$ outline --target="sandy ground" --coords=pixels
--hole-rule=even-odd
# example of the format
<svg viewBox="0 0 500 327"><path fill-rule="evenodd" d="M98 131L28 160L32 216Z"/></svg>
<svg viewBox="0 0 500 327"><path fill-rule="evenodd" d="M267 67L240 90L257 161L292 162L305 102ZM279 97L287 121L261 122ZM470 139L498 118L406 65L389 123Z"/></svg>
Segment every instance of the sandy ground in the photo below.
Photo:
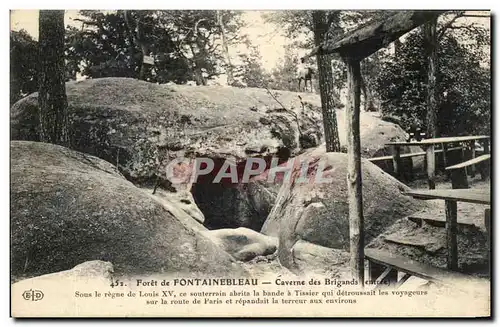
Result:
<svg viewBox="0 0 500 327"><path fill-rule="evenodd" d="M488 205L484 205L471 203L457 202L457 219L459 223L466 223L475 225L483 230L485 229L484 224L484 209L491 207ZM428 200L428 202L433 204L432 210L426 210L422 212L422 216L426 216L445 221L445 206L443 200ZM469 187L473 189L484 190L489 190L491 186L491 180L489 179L483 181L478 174L475 178L469 178ZM408 183L408 186L413 189L424 190L428 189L427 182L425 179L421 179ZM444 176L440 175L436 183L436 189L451 189L451 180L446 181Z"/></svg>

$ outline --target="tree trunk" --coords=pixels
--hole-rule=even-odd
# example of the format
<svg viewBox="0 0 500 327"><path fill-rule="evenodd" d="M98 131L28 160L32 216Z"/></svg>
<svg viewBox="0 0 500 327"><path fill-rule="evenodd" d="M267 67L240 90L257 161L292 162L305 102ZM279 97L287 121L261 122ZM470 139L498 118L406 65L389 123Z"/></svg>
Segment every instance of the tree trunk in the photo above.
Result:
<svg viewBox="0 0 500 327"><path fill-rule="evenodd" d="M374 107L373 99L373 95L371 90L369 86L367 88L366 86L365 103L365 111L370 111L368 112L376 111Z"/></svg>
<svg viewBox="0 0 500 327"><path fill-rule="evenodd" d="M228 85L232 85L234 84L234 80L233 67L232 65L227 42L225 32L223 21L222 19L222 15L220 11L217 11L217 23L220 29L221 33L221 37L224 55L226 59L226 65L227 83Z"/></svg>
<svg viewBox="0 0 500 327"><path fill-rule="evenodd" d="M337 119L335 109L334 96L335 92L334 90L333 73L331 65L331 61L332 59L330 55L318 55L317 58L318 71L320 94L323 118L326 147L327 152L341 152L338 130ZM328 29L325 11L314 11L312 15L313 20L315 45L319 46L324 40Z"/></svg>
<svg viewBox="0 0 500 327"><path fill-rule="evenodd" d="M428 63L427 72L428 76L427 95L427 132L426 134L428 138L436 138L439 134L437 124L437 92L436 87L437 53L437 47L438 47L436 35L437 22L437 18L428 21L424 26L425 36L425 47Z"/></svg>
<svg viewBox="0 0 500 327"><path fill-rule="evenodd" d="M347 179L349 211L350 253L350 266L353 277L357 280L359 285L363 286L364 282L364 224L363 211L362 188L361 154L360 135L360 87L361 81L360 62L346 57L348 88L348 102L346 108L346 121L347 153L347 166L348 172Z"/></svg>
<svg viewBox="0 0 500 327"><path fill-rule="evenodd" d="M139 80L145 80L145 76L147 68L146 67L146 63L145 65L144 59L148 54L147 48L144 42L143 30L142 29L140 17L137 21L137 40L140 46L141 52L141 56L139 76Z"/></svg>
<svg viewBox="0 0 500 327"><path fill-rule="evenodd" d="M194 78L196 83L196 85L207 85L207 83L202 71L201 68L197 67L197 65L194 66L196 67L193 67Z"/></svg>
<svg viewBox="0 0 500 327"><path fill-rule="evenodd" d="M140 17L133 26L131 22L132 18L129 11L125 9L124 14L124 18L127 28L129 32L129 36L132 36L134 42L136 46L140 47L141 54L138 66L139 67L138 80L144 80L146 71L146 66L144 62L144 57L147 56L147 48L143 41L143 35L142 31ZM137 31L135 31L135 27L137 27Z"/></svg>
<svg viewBox="0 0 500 327"><path fill-rule="evenodd" d="M65 31L63 10L40 10L39 19L39 90L38 99L40 126L40 140L44 142L68 146L70 145L68 127L69 123L68 114L68 106L65 85L64 35Z"/></svg>

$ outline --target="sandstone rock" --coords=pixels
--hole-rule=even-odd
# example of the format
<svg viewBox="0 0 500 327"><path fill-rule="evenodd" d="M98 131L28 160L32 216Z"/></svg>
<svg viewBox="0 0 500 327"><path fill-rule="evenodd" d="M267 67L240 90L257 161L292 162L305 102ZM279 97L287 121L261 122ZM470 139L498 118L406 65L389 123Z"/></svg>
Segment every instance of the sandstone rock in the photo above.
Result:
<svg viewBox="0 0 500 327"><path fill-rule="evenodd" d="M289 183L284 181L279 193L276 202L261 231L264 235L279 236L279 254L280 262L288 268L293 264L292 248L298 240L304 240L322 246L339 249L349 249L349 231L347 189L347 155L340 153L322 153L318 151L311 156L306 182L301 183L295 182L300 173L300 169L295 168ZM366 160L362 160L363 195L365 235L367 242L377 236L395 221L425 207L426 203L401 194L409 188ZM318 169L322 165L324 169L322 176L330 180L321 184L315 180Z"/></svg>
<svg viewBox="0 0 500 327"><path fill-rule="evenodd" d="M113 262L115 271L124 274L139 274L151 272L160 272L184 274L202 274L226 276L245 273L241 267L224 251L185 222L189 215L185 214L185 219L166 209L163 205L122 177L111 164L100 159L59 146L37 142L11 141L11 275L29 277L65 270L85 261L98 260ZM176 210L185 213L181 208Z"/></svg>
<svg viewBox="0 0 500 327"><path fill-rule="evenodd" d="M221 229L204 232L205 235L212 240L239 261L248 261L260 256L266 256L272 254L276 251L278 243L278 239L274 237L270 237L259 233L253 230L245 228L238 228L234 229Z"/></svg>
<svg viewBox="0 0 500 327"><path fill-rule="evenodd" d="M23 284L30 283L35 284L42 283L46 281L51 281L60 283L65 281L68 282L83 282L87 280L99 281L111 284L114 271L113 263L99 260L93 260L81 263L71 269L47 274L27 279L14 283L14 285L19 286Z"/></svg>
<svg viewBox="0 0 500 327"><path fill-rule="evenodd" d="M271 158L277 156L285 160L323 142L321 104L319 96L311 93L300 93L272 90L272 96L266 89L211 86L159 85L128 78L103 78L67 83L66 88L72 125L71 148L103 159L115 165L127 179L144 188L153 188L158 176L163 180L168 180L166 173L168 164L175 158L207 157L222 161L232 157L241 168L249 157ZM262 201L255 196L254 187L235 184L215 185L209 179L203 183L197 183L192 191L196 204L203 213L205 226L211 229L245 227L259 230L263 223L272 204L254 208L253 202ZM363 157L370 157L385 147L386 142L404 140L406 134L397 125L383 121L372 113L362 112L361 117L361 137ZM35 93L14 104L11 109L11 139L38 141L38 112L37 94ZM346 143L344 110L337 110L340 144L345 148Z"/></svg>
<svg viewBox="0 0 500 327"><path fill-rule="evenodd" d="M282 102L290 110L279 110L282 106L263 89L243 89L212 86L194 88L183 85L159 85L128 78L102 78L67 83L66 89L72 125L71 145L72 149L97 156L119 166L125 177L143 184L157 174L165 177L166 166L173 158L201 156L217 158L234 157L238 160L243 160L249 156L263 156L276 154L280 148L286 148L293 154L300 153L298 128L321 138L320 110L316 107L300 114L299 100L293 92L278 92ZM38 141L37 92L12 105L11 111L11 139ZM255 106L265 106L265 111L256 112L249 109Z"/></svg>
<svg viewBox="0 0 500 327"><path fill-rule="evenodd" d="M349 254L346 250L334 249L325 247L305 241L299 240L293 247L293 264L288 266L289 269L296 274L316 274L333 277L332 276L338 277L350 275L349 266Z"/></svg>

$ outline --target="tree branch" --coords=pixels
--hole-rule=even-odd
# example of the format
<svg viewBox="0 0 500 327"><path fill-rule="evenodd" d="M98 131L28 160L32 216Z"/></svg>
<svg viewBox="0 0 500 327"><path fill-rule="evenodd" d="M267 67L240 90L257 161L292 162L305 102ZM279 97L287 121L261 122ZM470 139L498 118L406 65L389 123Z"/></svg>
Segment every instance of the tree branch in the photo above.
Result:
<svg viewBox="0 0 500 327"><path fill-rule="evenodd" d="M453 19L452 19L447 23L438 31L437 36L437 40L440 40L444 35L447 29L452 28L453 23L459 18L464 16L463 15L465 14L465 11L460 11L462 12L458 12Z"/></svg>
<svg viewBox="0 0 500 327"><path fill-rule="evenodd" d="M463 17L469 17L484 18L491 18L491 16L487 15L482 15L468 14L464 14Z"/></svg>

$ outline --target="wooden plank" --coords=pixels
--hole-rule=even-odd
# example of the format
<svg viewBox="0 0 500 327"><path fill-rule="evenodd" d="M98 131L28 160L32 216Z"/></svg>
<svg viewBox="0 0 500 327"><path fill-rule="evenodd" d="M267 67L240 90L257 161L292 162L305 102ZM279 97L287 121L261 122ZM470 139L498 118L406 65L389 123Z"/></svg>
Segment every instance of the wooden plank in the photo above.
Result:
<svg viewBox="0 0 500 327"><path fill-rule="evenodd" d="M426 151L427 170L428 184L429 189L435 189L435 165L436 159L434 149L434 145L430 144L432 145L427 146Z"/></svg>
<svg viewBox="0 0 500 327"><path fill-rule="evenodd" d="M437 189L433 190L414 190L403 192L403 194L411 196L415 198L427 200L439 199L444 200L451 200L461 202L465 202L483 204L491 204L490 190L462 189Z"/></svg>
<svg viewBox="0 0 500 327"><path fill-rule="evenodd" d="M347 194L349 206L350 255L350 264L352 277L357 280L359 285L364 285L364 223L363 212L362 189L361 154L360 131L360 83L361 79L360 62L349 58L344 58L347 65L348 97L348 101L346 110L347 158L348 156L347 171Z"/></svg>
<svg viewBox="0 0 500 327"><path fill-rule="evenodd" d="M433 138L415 142L389 142L385 144L388 145L397 145L418 146L433 144L446 143L464 142L474 140L483 140L488 139L491 137L489 136L482 135L480 136L467 136L451 137Z"/></svg>
<svg viewBox="0 0 500 327"><path fill-rule="evenodd" d="M387 251L375 249L365 249L365 255L367 259L380 265L384 265L423 279L446 285L451 285L456 286L468 281L481 283L483 280L454 271L451 271L428 265Z"/></svg>
<svg viewBox="0 0 500 327"><path fill-rule="evenodd" d="M386 46L403 35L426 22L426 21L434 18L446 11L421 11L403 10L371 21L333 40L327 40L320 45L313 49L310 53L303 57L305 59L315 55L321 55L333 53L338 53L342 56L348 56L358 61L370 55L380 49Z"/></svg>
<svg viewBox="0 0 500 327"><path fill-rule="evenodd" d="M409 153L401 154L401 156L400 156L402 159L407 158L411 158L415 157L424 156L426 155L426 152L418 152L414 153ZM385 156L370 158L366 159L369 161L374 162L389 160L393 160L394 157L392 155L390 156ZM448 147L447 152L453 151L460 150L463 148L461 147L452 147L454 148L449 148ZM435 154L443 152L443 149L435 149Z"/></svg>
<svg viewBox="0 0 500 327"><path fill-rule="evenodd" d="M415 223L420 227L423 225L423 222L431 226L441 228L445 228L446 226L446 220L442 220L431 217L423 217L409 216L408 219L409 220ZM464 227L470 227L475 226L473 223L465 222L458 222L458 225Z"/></svg>
<svg viewBox="0 0 500 327"><path fill-rule="evenodd" d="M446 219L447 241L447 254L448 252L447 261L447 265L448 269L453 270L458 270L458 260L457 237L457 202L452 200L445 200L446 211Z"/></svg>
<svg viewBox="0 0 500 327"><path fill-rule="evenodd" d="M472 165L477 164L483 161L485 161L491 159L491 155L489 154L485 154L469 160L468 160L459 164L458 164L444 168L447 170L451 170L464 168Z"/></svg>

